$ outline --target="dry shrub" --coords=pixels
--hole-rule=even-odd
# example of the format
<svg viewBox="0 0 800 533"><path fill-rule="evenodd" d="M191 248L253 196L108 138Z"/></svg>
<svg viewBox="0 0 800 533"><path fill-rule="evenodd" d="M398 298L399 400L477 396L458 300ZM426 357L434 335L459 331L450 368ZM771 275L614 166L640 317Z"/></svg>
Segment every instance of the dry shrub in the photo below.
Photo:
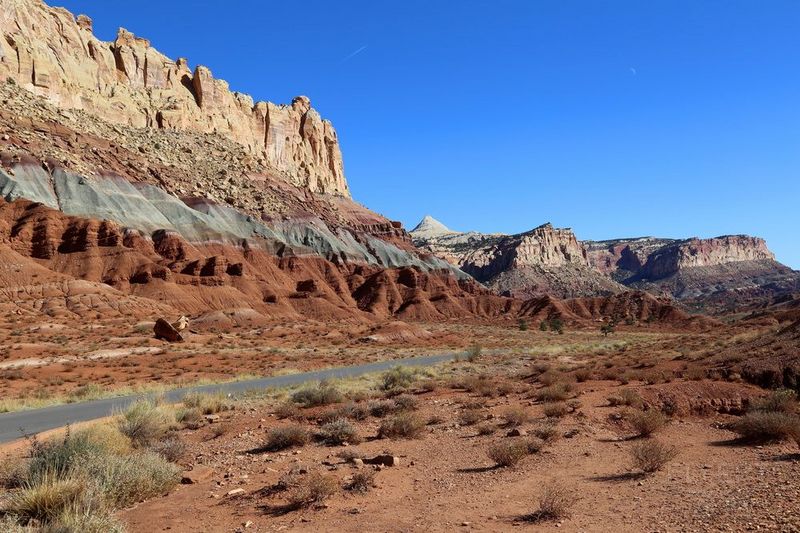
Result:
<svg viewBox="0 0 800 533"><path fill-rule="evenodd" d="M301 447L308 443L309 439L308 431L302 425L296 425L281 426L273 429L268 433L266 442L262 449L268 451L278 451L297 446Z"/></svg>
<svg viewBox="0 0 800 533"><path fill-rule="evenodd" d="M279 419L295 419L301 416L300 410L298 408L294 403L290 402L284 402L276 407L274 411L275 416Z"/></svg>
<svg viewBox="0 0 800 533"><path fill-rule="evenodd" d="M330 475L317 472L313 472L305 476L295 478L288 488L287 503L287 507L291 509L298 509L322 503L331 496L336 493L339 487L336 478Z"/></svg>
<svg viewBox="0 0 800 533"><path fill-rule="evenodd" d="M570 396L571 386L567 383L556 383L545 387L536 392L535 397L538 401L545 402L549 402L566 401Z"/></svg>
<svg viewBox="0 0 800 533"><path fill-rule="evenodd" d="M485 424L481 424L477 429L478 435L485 436L490 435L496 432L497 428L491 424L487 423Z"/></svg>
<svg viewBox="0 0 800 533"><path fill-rule="evenodd" d="M641 408L644 402L640 395L637 392L630 389L622 389L617 395L613 395L607 398L610 406L628 406L637 408Z"/></svg>
<svg viewBox="0 0 800 533"><path fill-rule="evenodd" d="M332 446L346 444L358 444L362 441L358 433L357 428L352 425L347 419L342 418L325 424L320 428L319 437L325 443Z"/></svg>
<svg viewBox="0 0 800 533"><path fill-rule="evenodd" d="M537 437L531 437L526 439L525 443L527 448L527 452L530 454L535 454L540 452L543 448L546 442Z"/></svg>
<svg viewBox="0 0 800 533"><path fill-rule="evenodd" d="M646 473L652 473L660 470L670 461L676 457L677 453L677 449L673 446L667 445L654 439L651 439L634 444L630 451L633 461L634 467Z"/></svg>
<svg viewBox="0 0 800 533"><path fill-rule="evenodd" d="M375 470L361 470L353 475L352 479L345 486L346 490L353 492L365 493L375 486Z"/></svg>
<svg viewBox="0 0 800 533"><path fill-rule="evenodd" d="M548 364L548 369L540 374L539 375L536 380L540 383L545 386L551 386L563 380L563 376L560 372L550 369Z"/></svg>
<svg viewBox="0 0 800 533"><path fill-rule="evenodd" d="M526 442L519 440L515 440L510 442L503 442L492 445L487 452L488 456L498 465L502 467L507 467L514 466L519 463L522 458L529 454L528 447Z"/></svg>
<svg viewBox="0 0 800 533"><path fill-rule="evenodd" d="M165 458L168 462L177 462L182 457L186 450L186 443L177 435L172 435L164 439L154 443L149 446L150 450Z"/></svg>
<svg viewBox="0 0 800 533"><path fill-rule="evenodd" d="M503 411L502 416L507 427L518 427L530 421L530 413L522 407L509 407Z"/></svg>
<svg viewBox="0 0 800 533"><path fill-rule="evenodd" d="M385 391L391 391L399 389L406 389L412 386L418 377L418 372L414 369L401 366L396 366L382 375L380 388Z"/></svg>
<svg viewBox="0 0 800 533"><path fill-rule="evenodd" d="M556 441L559 437L559 431L557 427L553 424L543 424L538 426L532 430L533 435L540 439L546 443L551 443Z"/></svg>
<svg viewBox="0 0 800 533"><path fill-rule="evenodd" d="M354 463L354 459L363 459L364 454L358 451L351 448L346 448L336 453L336 456L342 459L347 463Z"/></svg>
<svg viewBox="0 0 800 533"><path fill-rule="evenodd" d="M546 417L551 418L558 418L563 417L567 415L570 409L565 403L561 402L551 402L543 404L543 412Z"/></svg>
<svg viewBox="0 0 800 533"><path fill-rule="evenodd" d="M396 411L396 405L393 401L389 400L376 400L368 403L367 407L371 415L378 418L382 418Z"/></svg>
<svg viewBox="0 0 800 533"><path fill-rule="evenodd" d="M196 408L185 408L178 411L176 415L176 420L185 428L195 430L203 426L205 419L200 409Z"/></svg>
<svg viewBox="0 0 800 533"><path fill-rule="evenodd" d="M568 517L575 503L575 498L571 491L564 486L558 483L553 482L545 485L540 493L538 503L538 509L534 512L524 517L528 521L536 522L550 520L560 520Z"/></svg>
<svg viewBox="0 0 800 533"><path fill-rule="evenodd" d="M666 424L668 419L665 415L658 411L652 409L647 411L633 410L626 413L625 418L635 432L635 435L639 437L646 437L651 435L660 429Z"/></svg>
<svg viewBox="0 0 800 533"><path fill-rule="evenodd" d="M439 384L436 380L432 379L427 379L419 383L419 387L422 392L432 392L436 391L439 386Z"/></svg>
<svg viewBox="0 0 800 533"><path fill-rule="evenodd" d="M587 381L592 378L592 370L587 368L581 368L576 370L573 374L577 382L582 383Z"/></svg>
<svg viewBox="0 0 800 533"><path fill-rule="evenodd" d="M411 395L407 394L402 394L395 397L394 400L396 410L401 411L413 411L418 409L419 402L417 398Z"/></svg>
<svg viewBox="0 0 800 533"><path fill-rule="evenodd" d="M483 347L479 344L474 344L468 348L466 352L466 360L471 363L473 363L480 359L483 353Z"/></svg>
<svg viewBox="0 0 800 533"><path fill-rule="evenodd" d="M413 413L407 413L403 412L385 420L381 423L378 433L378 438L390 438L394 439L399 438L414 439L422 437L425 427L425 421L420 417Z"/></svg>
<svg viewBox="0 0 800 533"><path fill-rule="evenodd" d="M751 411L792 414L798 411L797 395L793 390L783 389L772 392L766 397L755 400L750 407Z"/></svg>
<svg viewBox="0 0 800 533"><path fill-rule="evenodd" d="M746 414L730 424L729 429L738 434L742 440L761 443L782 441L791 438L800 439L800 418L784 412L774 412L755 411Z"/></svg>
<svg viewBox="0 0 800 533"><path fill-rule="evenodd" d="M341 419L364 420L369 417L370 411L366 405L362 405L352 402L327 411L320 416L320 420L324 423L332 422Z"/></svg>
<svg viewBox="0 0 800 533"><path fill-rule="evenodd" d="M486 418L486 415L484 411L480 409L463 409L459 415L459 424L463 426L470 426L478 423Z"/></svg>

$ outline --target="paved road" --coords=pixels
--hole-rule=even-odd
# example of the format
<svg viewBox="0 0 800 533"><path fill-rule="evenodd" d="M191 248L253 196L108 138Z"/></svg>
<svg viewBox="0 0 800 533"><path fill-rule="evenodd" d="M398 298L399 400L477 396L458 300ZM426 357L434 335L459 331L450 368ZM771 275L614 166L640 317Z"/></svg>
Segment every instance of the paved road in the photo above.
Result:
<svg viewBox="0 0 800 533"><path fill-rule="evenodd" d="M21 438L23 434L33 434L61 427L68 424L87 421L108 416L119 410L124 409L136 400L155 397L156 393L111 398L48 407L39 409L0 414L0 444ZM396 366L429 366L455 359L455 354L441 354L431 356L393 360L352 366L333 368L296 374L219 384L183 388L171 390L163 394L168 402L179 402L186 393L193 392L211 393L215 392L232 393L241 393L249 390L291 386L326 379L344 378L385 371Z"/></svg>

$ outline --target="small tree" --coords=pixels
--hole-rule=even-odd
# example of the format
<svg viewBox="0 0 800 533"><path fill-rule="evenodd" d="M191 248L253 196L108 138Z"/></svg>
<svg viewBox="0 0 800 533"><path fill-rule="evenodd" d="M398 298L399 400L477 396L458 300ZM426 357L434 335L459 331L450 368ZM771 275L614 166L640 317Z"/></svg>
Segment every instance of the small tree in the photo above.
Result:
<svg viewBox="0 0 800 533"><path fill-rule="evenodd" d="M549 327L548 322L546 321L542 321L539 327L540 331L548 331Z"/></svg>
<svg viewBox="0 0 800 533"><path fill-rule="evenodd" d="M520 332L521 331L527 331L528 329L528 324L526 320L521 318L520 318L518 322Z"/></svg>
<svg viewBox="0 0 800 533"><path fill-rule="evenodd" d="M550 327L551 331L557 332L559 334L563 334L564 332L564 326L563 321L559 318L555 318L550 321Z"/></svg>
<svg viewBox="0 0 800 533"><path fill-rule="evenodd" d="M610 323L604 323L600 328L600 332L604 335L602 336L607 337L609 334L613 334L615 331L615 326L613 322L608 322Z"/></svg>

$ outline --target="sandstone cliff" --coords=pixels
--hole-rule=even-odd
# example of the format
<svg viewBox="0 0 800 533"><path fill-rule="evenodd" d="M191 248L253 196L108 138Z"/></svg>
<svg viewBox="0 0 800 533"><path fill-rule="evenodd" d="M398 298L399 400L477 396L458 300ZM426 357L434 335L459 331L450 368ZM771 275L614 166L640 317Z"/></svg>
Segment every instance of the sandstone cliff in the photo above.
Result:
<svg viewBox="0 0 800 533"><path fill-rule="evenodd" d="M587 253L570 229L558 229L547 223L528 232L514 235L484 234L475 232L457 233L429 217L409 233L418 247L449 261L499 293L520 298L527 298L548 294L564 297L572 297L613 294L624 289L619 285L591 268Z"/></svg>
<svg viewBox="0 0 800 533"><path fill-rule="evenodd" d="M693 238L680 240L649 237L600 241L578 241L570 230L558 230L547 224L527 233L508 235L453 232L431 218L420 225L425 231L412 230L411 235L416 245L452 263L499 292L517 297L529 297L547 293L567 297L617 293L628 288L643 289L656 295L680 299L687 307L704 312L726 312L755 305L800 290L800 274L777 262L763 239L744 235L732 235L706 239Z"/></svg>
<svg viewBox="0 0 800 533"><path fill-rule="evenodd" d="M224 80L215 79L208 68L201 66L191 69L187 59L172 60L159 52L147 41L121 28L114 42L102 42L93 35L91 19L85 16L76 17L65 9L49 7L40 0L4 0L0 4L0 80L11 79L19 86L47 98L60 108L84 110L112 123L142 128L217 133L242 145L256 161L273 169L291 183L317 192L349 196L337 134L330 122L322 119L306 97L300 95L289 105L278 105L267 102L254 102L250 96L232 91Z"/></svg>

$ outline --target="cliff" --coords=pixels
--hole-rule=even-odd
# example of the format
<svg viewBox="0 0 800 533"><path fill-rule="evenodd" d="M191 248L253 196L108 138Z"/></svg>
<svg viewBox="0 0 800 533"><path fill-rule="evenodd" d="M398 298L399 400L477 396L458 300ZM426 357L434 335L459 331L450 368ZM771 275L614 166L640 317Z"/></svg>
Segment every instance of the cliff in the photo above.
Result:
<svg viewBox="0 0 800 533"><path fill-rule="evenodd" d="M210 70L202 65L191 70L187 59L171 59L163 55L146 40L120 28L114 42L102 42L93 35L91 19L85 16L76 17L65 9L49 7L40 0L2 0L0 11L0 79L13 79L18 86L46 98L62 109L83 110L112 123L135 127L219 134L240 144L256 161L273 169L289 182L316 192L349 196L337 134L331 123L322 119L306 97L300 95L289 105L278 105L268 102L254 102L250 96L230 90L226 81L214 78Z"/></svg>
<svg viewBox="0 0 800 533"><path fill-rule="evenodd" d="M590 267L587 252L570 229L554 228L549 222L527 232L513 235L454 232L430 217L426 217L410 234L416 246L450 262L501 294L522 298L527 298L548 294L563 297L573 297L614 294L624 289Z"/></svg>

